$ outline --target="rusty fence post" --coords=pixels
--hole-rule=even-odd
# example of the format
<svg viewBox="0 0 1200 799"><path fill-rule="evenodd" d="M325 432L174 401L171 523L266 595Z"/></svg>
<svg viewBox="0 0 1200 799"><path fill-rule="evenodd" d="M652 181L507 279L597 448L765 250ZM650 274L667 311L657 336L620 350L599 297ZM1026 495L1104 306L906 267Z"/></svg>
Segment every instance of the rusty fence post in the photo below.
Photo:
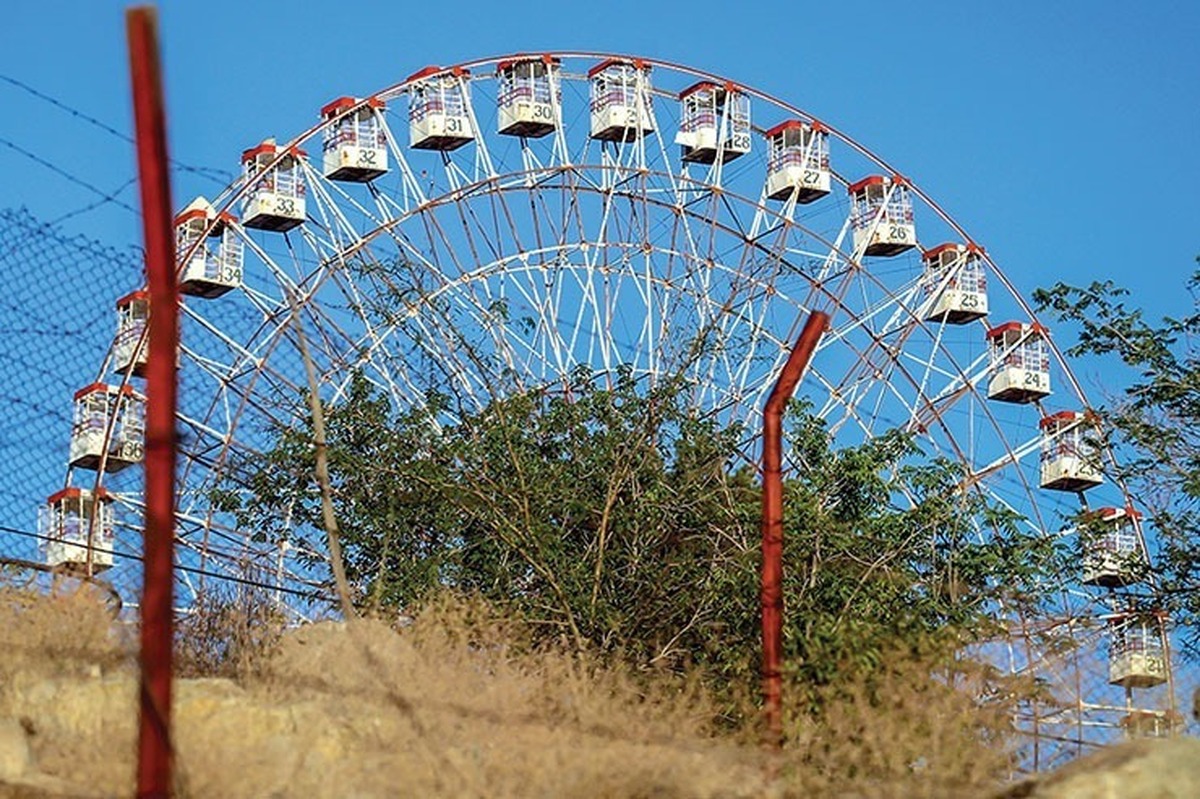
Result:
<svg viewBox="0 0 1200 799"><path fill-rule="evenodd" d="M141 669L137 796L142 797L165 797L171 794L172 769L171 710L173 614L174 486L177 441L175 429L176 387L176 353L178 349L178 306L163 95L156 12L150 7L135 7L125 13L130 58L138 171L150 304L146 411L144 577L141 607Z"/></svg>
<svg viewBox="0 0 1200 799"><path fill-rule="evenodd" d="M783 527L782 444L782 418L788 401L792 396L804 373L829 320L828 314L818 311L812 311L769 396L763 410L762 463L762 545L761 590L762 662L761 668L767 741L776 748L782 741L782 644L783 602L782 581Z"/></svg>

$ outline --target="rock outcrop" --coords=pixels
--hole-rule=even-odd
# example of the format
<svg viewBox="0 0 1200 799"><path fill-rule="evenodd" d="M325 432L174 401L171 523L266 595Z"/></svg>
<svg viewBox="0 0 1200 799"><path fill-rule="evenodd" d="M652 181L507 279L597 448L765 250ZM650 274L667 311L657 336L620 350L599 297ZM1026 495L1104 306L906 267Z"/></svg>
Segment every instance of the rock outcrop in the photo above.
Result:
<svg viewBox="0 0 1200 799"><path fill-rule="evenodd" d="M1112 747L1074 761L1058 770L1017 784L998 794L996 799L1194 799L1200 796L1200 740L1193 738L1178 738L1167 740L1139 740Z"/></svg>

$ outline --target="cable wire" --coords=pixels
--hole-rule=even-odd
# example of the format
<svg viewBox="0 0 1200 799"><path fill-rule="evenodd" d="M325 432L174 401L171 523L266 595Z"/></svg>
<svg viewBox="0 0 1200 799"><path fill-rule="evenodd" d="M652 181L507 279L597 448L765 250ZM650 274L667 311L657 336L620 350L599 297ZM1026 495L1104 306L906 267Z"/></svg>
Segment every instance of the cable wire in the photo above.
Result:
<svg viewBox="0 0 1200 799"><path fill-rule="evenodd" d="M47 103L72 116L112 135L127 143L132 144L134 140L131 136L96 118L72 107L20 80L0 73L0 80L42 101ZM186 164L175 159L170 159L171 165L182 171L197 174L215 182L223 187L233 180L231 172L211 167L199 167Z"/></svg>

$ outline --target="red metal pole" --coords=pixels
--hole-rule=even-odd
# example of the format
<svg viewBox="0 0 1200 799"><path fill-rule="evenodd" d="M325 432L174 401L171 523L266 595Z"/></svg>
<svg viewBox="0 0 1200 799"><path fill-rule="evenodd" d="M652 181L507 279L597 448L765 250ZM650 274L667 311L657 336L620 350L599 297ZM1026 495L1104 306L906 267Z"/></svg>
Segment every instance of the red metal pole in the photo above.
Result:
<svg viewBox="0 0 1200 799"><path fill-rule="evenodd" d="M126 21L129 46L135 119L135 133L150 303L147 375L147 412L145 468L144 582L141 609L141 677L137 796L142 797L167 797L171 794L172 752L170 733L173 623L173 576L176 376L175 369L178 340L178 307L168 163L156 13L152 8L140 7L127 10Z"/></svg>
<svg viewBox="0 0 1200 799"><path fill-rule="evenodd" d="M767 734L769 743L778 747L782 741L782 673L781 669L783 605L782 580L783 526L782 445L782 417L788 401L792 396L804 373L828 322L828 315L819 311L812 311L769 396L763 410L761 615L763 644L762 673Z"/></svg>

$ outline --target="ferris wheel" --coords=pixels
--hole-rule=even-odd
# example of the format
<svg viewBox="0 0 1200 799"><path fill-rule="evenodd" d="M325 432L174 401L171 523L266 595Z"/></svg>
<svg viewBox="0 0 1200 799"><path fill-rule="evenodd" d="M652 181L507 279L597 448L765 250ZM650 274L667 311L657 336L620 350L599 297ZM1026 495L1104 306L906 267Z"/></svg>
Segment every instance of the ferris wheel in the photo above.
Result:
<svg viewBox="0 0 1200 799"><path fill-rule="evenodd" d="M283 543L255 541L213 497L227 475L270 444L270 431L302 423L306 384L295 329L304 329L324 398L335 403L360 374L401 408L422 404L432 390L450 394L468 410L510 393L565 384L580 366L611 377L621 370L650 386L668 376L684 378L694 407L757 431L764 401L810 311L822 310L832 317L800 390L839 442L854 443L897 428L917 435L924 450L962 464L964 490L984 492L1036 535L1072 537L1063 520L1089 507L1098 521L1077 575L1046 587L1043 615L1010 619L1010 634L993 652L997 666L1042 682L1050 699L1026 709L1018 724L1034 735L1034 766L1046 767L1086 748L1130 735L1166 735L1178 727L1166 622L1134 601L1155 591L1140 567L1151 555L1140 518L1120 487L1104 482L1085 395L1051 336L985 249L908 177L829 123L763 92L693 68L638 58L563 53L513 56L424 69L368 97L339 97L320 109L312 128L287 140L267 138L242 153L242 177L212 201L197 197L176 219L184 333L179 359L182 453L178 501L184 602L205 578L255 574L302 614L324 549L300 536ZM146 295L136 290L115 302L119 330L96 381L77 394L68 484L42 507L47 559L61 565L133 571L114 551L138 550L142 509L135 466L141 459L142 403L137 380L145 365ZM756 462L758 441L748 440L744 456ZM980 520L979 536L998 534Z"/></svg>

